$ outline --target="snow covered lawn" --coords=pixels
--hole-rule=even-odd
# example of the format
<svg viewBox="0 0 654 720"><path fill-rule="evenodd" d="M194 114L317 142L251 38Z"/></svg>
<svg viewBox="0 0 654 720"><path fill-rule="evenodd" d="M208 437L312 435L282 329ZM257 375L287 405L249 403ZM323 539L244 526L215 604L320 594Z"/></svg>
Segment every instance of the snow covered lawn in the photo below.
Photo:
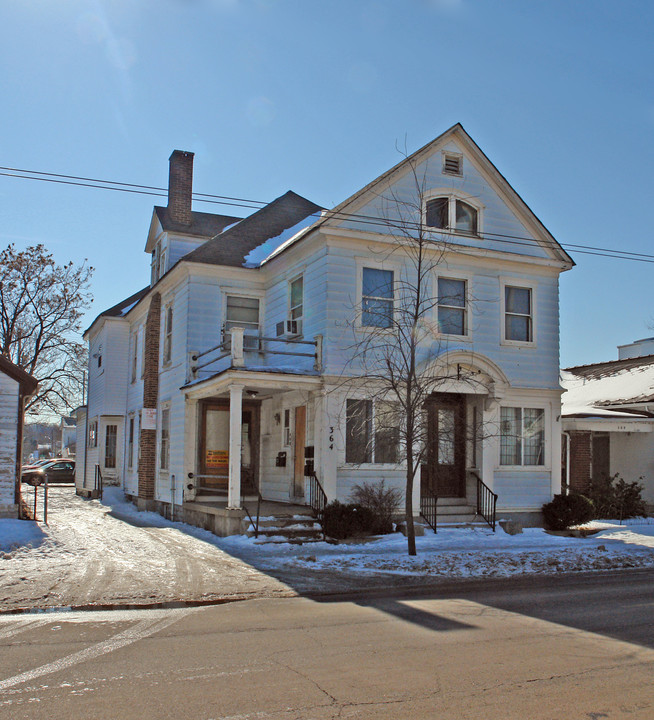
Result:
<svg viewBox="0 0 654 720"><path fill-rule="evenodd" d="M125 499L118 488L106 488L104 502L81 500L70 487L51 488L49 525L0 519L0 609L90 604L145 604L174 601L196 601L334 591L403 584L423 584L446 578L499 577L531 573L549 573L654 567L654 519L628 521L621 527L617 521L595 522L585 526L599 531L585 538L557 537L537 528L513 536L486 528L438 530L417 538L418 557L406 556L406 539L400 534L335 545L323 542L292 545L284 541L267 544L242 536L220 538L198 528L165 520L155 513L141 513Z"/></svg>

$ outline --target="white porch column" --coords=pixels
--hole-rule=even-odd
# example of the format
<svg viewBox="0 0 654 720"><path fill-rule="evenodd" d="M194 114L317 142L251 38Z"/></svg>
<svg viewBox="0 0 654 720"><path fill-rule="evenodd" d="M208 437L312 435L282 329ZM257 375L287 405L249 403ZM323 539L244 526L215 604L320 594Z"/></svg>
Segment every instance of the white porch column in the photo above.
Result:
<svg viewBox="0 0 654 720"><path fill-rule="evenodd" d="M339 418L338 405L340 398L335 396L327 390L323 389L320 393L319 400L316 404L316 421L315 442L316 450L315 467L317 475L330 502L337 498L337 461L339 449L338 442L340 438L338 423Z"/></svg>
<svg viewBox="0 0 654 720"><path fill-rule="evenodd" d="M551 437L550 441L551 453L550 457L551 473L551 491L552 495L560 494L562 482L561 473L562 439L561 406L560 398L558 397L550 403L551 423ZM545 439L547 449L547 433Z"/></svg>
<svg viewBox="0 0 654 720"><path fill-rule="evenodd" d="M482 416L482 425L481 429L482 439L482 464L481 468L482 472L482 480L490 489L494 491L495 480L494 475L496 468L499 464L500 442L500 405L497 399L493 398L489 398L485 400L484 409Z"/></svg>
<svg viewBox="0 0 654 720"><path fill-rule="evenodd" d="M228 508L239 508L241 504L241 456L242 434L242 403L243 385L232 385L228 388L230 393L229 422L229 457Z"/></svg>
<svg viewBox="0 0 654 720"><path fill-rule="evenodd" d="M194 501L197 491L197 480L195 477L198 471L197 465L198 447L198 400L192 400L187 397L185 401L184 434L184 472L182 480L184 501ZM193 474L193 478L189 478L189 474Z"/></svg>

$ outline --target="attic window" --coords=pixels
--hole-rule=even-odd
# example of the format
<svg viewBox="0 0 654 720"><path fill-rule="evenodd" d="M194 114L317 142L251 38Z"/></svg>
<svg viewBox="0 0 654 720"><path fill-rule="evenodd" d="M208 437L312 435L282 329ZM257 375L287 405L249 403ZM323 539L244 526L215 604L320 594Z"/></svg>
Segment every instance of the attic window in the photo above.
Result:
<svg viewBox="0 0 654 720"><path fill-rule="evenodd" d="M462 176L462 163L463 159L461 155L450 153L443 153L443 166L442 170L443 174L457 175Z"/></svg>
<svg viewBox="0 0 654 720"><path fill-rule="evenodd" d="M478 235L479 231L478 210L470 204L462 200L452 197L436 197L427 201L425 207L425 224L429 227L453 231L460 234L473 235Z"/></svg>

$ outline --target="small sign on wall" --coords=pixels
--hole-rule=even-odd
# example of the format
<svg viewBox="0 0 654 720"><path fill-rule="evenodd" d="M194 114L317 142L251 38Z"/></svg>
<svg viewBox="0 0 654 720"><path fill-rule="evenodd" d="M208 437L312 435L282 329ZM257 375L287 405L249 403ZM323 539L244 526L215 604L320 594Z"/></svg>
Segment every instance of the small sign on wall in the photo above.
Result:
<svg viewBox="0 0 654 720"><path fill-rule="evenodd" d="M205 464L207 468L216 468L226 466L229 464L229 451L206 450L206 459Z"/></svg>
<svg viewBox="0 0 654 720"><path fill-rule="evenodd" d="M145 408L142 410L141 421L141 430L156 430L157 410L154 408Z"/></svg>

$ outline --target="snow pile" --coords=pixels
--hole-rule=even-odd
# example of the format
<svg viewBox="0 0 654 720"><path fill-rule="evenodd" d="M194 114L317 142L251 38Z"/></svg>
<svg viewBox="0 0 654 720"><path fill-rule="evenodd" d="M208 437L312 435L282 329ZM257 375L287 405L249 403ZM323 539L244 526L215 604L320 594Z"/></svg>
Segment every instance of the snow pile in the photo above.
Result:
<svg viewBox="0 0 654 720"><path fill-rule="evenodd" d="M0 552L8 553L16 550L22 547L36 548L44 542L46 535L36 522L14 519L0 519Z"/></svg>
<svg viewBox="0 0 654 720"><path fill-rule="evenodd" d="M313 214L305 218L275 237L267 239L264 243L251 250L246 256L244 260L243 266L247 268L255 268L260 266L265 262L291 244L308 228L316 222L316 218Z"/></svg>
<svg viewBox="0 0 654 720"><path fill-rule="evenodd" d="M625 369L610 375L596 378L579 376L567 371L561 371L561 384L566 391L562 397L562 410L564 415L583 414L589 414L600 417L627 417L634 419L634 414L620 412L603 407L597 407L597 403L611 402L615 403L635 401L637 398L651 396L654 392L654 363L643 366Z"/></svg>

